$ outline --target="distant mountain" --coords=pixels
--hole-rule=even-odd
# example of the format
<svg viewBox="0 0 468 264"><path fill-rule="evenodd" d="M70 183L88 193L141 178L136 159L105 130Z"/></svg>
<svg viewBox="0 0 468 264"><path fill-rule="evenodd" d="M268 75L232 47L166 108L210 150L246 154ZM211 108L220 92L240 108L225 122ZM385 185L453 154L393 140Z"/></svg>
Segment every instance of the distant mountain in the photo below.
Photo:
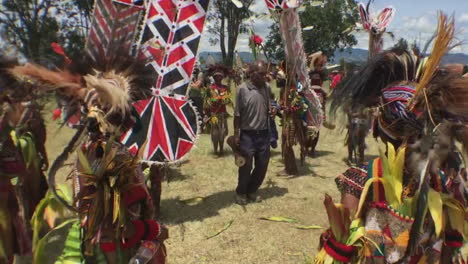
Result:
<svg viewBox="0 0 468 264"><path fill-rule="evenodd" d="M343 51L336 51L334 57L330 63L338 63L344 58L346 62L361 63L366 61L368 56L368 51L363 49L352 48L354 49L347 49ZM455 63L468 64L468 55L463 53L450 53L444 56L442 60L442 64Z"/></svg>
<svg viewBox="0 0 468 264"><path fill-rule="evenodd" d="M363 49L353 48L349 48L343 51L336 51L333 58L328 63L334 64L338 64L343 59L347 62L358 63L356 64L362 63L366 61L368 56L368 51ZM442 64L453 63L457 63L468 64L468 55L461 53L450 53L445 56L442 60ZM220 52L201 52L199 55L201 62L206 61L209 55L213 56L216 62L222 62L222 57ZM244 63L251 63L255 60L250 52L239 52L240 57Z"/></svg>
<svg viewBox="0 0 468 264"><path fill-rule="evenodd" d="M210 55L214 58L217 63L222 61L222 56L221 52L208 52L204 51L199 53L199 60L202 62L207 60L209 55ZM239 52L239 55L244 63L252 63L254 62L254 58L251 52ZM260 56L263 58L264 58L264 56Z"/></svg>
<svg viewBox="0 0 468 264"><path fill-rule="evenodd" d="M461 63L467 65L468 65L468 55L463 53L450 53L443 57L442 62L443 64L452 63Z"/></svg>
<svg viewBox="0 0 468 264"><path fill-rule="evenodd" d="M336 51L333 58L331 59L330 63L335 64L339 64L342 59L343 59L347 62L356 63L361 63L366 61L368 56L368 51L363 49L353 48L349 48L342 51Z"/></svg>

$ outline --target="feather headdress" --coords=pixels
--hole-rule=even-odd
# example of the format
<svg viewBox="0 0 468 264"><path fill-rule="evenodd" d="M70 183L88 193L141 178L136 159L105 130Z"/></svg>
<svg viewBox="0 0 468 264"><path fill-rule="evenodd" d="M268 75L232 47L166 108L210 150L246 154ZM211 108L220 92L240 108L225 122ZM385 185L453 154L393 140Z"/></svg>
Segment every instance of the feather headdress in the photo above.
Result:
<svg viewBox="0 0 468 264"><path fill-rule="evenodd" d="M27 64L23 66L17 66L11 69L10 73L15 76L18 80L36 82L41 90L45 92L56 90L60 93L76 100L85 101L88 93L95 92L101 107L107 112L117 112L121 114L128 113L131 107L131 102L151 96L151 87L154 82L154 78L148 71L143 62L137 60L130 56L116 55L99 61L95 61L90 57L85 56L83 59L74 59L72 63L62 70L51 70L36 64Z"/></svg>
<svg viewBox="0 0 468 264"><path fill-rule="evenodd" d="M369 107L377 106L380 102L379 98L382 94L382 90L391 84L403 81L415 81L417 77L417 71L418 59L411 51L395 48L374 56L359 72L351 76L334 89L331 98L331 110L334 114L339 107L355 107L362 105Z"/></svg>

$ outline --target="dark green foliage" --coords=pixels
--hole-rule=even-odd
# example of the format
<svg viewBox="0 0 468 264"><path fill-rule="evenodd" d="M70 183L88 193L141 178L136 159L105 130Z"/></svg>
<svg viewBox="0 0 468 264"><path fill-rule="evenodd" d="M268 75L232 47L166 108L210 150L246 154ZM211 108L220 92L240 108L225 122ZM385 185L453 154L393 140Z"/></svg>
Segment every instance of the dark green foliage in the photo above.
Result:
<svg viewBox="0 0 468 264"><path fill-rule="evenodd" d="M54 64L60 63L62 58L53 52L51 45L52 42L57 42L63 46L67 53L74 53L80 50L84 47L84 40L88 30L90 18L94 1L90 0L57 1L55 0L17 0L13 1L5 0L0 3L0 32L3 37L2 41L14 46L21 54L29 60L45 64L51 63Z"/></svg>
<svg viewBox="0 0 468 264"><path fill-rule="evenodd" d="M210 44L215 45L219 43L224 64L228 66L232 66L234 61L235 49L239 35L248 31L247 26L243 22L253 14L249 9L254 0L240 0L243 4L243 8L238 8L229 0L212 0L210 13L208 14L207 19L211 22L207 29L208 32L214 35L214 37L210 38Z"/></svg>
<svg viewBox="0 0 468 264"><path fill-rule="evenodd" d="M265 48L266 52L270 58L272 58L276 60L283 60L285 55L284 52L284 48L279 30L279 24L275 22L270 27L270 32L265 42Z"/></svg>
<svg viewBox="0 0 468 264"><path fill-rule="evenodd" d="M357 44L356 38L350 34L359 18L356 1L352 0L332 0L323 2L324 7L305 3L305 9L300 14L303 29L304 28L313 26L312 30L303 31L304 46L306 53L312 53L318 51L323 51L327 56L331 57L335 50L343 50L347 47ZM266 48L271 57L281 61L284 56L283 46L277 22L270 27L270 33L266 42Z"/></svg>

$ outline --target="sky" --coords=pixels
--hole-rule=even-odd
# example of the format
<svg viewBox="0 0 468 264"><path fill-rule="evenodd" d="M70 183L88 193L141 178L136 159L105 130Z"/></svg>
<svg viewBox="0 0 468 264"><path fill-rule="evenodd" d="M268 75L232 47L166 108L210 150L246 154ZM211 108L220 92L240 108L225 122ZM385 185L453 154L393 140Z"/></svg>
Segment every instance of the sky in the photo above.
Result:
<svg viewBox="0 0 468 264"><path fill-rule="evenodd" d="M384 7L391 6L397 10L393 20L387 30L395 35L394 41L388 36L384 38L384 44L385 48L391 47L397 41L401 38L406 38L411 44L415 41L422 47L437 28L437 11L440 10L449 15L454 15L456 31L455 37L459 40L465 40L467 44L453 49L450 53L463 53L468 54L468 0L375 0L372 5L375 13L379 11ZM268 26L274 22L269 19L264 18L250 21L256 33L265 39L269 32ZM219 51L219 45L211 46L208 41L210 34L204 33L202 37L200 51ZM364 32L354 33L358 42L355 48L368 49L368 34ZM240 35L237 45L237 51L249 51L247 35ZM268 12L264 0L255 0L254 4L251 6L251 10L257 12Z"/></svg>

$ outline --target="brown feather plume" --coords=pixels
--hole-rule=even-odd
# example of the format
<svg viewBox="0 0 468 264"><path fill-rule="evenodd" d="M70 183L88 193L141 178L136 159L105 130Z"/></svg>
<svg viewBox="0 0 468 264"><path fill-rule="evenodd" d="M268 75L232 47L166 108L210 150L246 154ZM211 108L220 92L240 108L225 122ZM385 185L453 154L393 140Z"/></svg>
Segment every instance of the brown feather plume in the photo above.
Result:
<svg viewBox="0 0 468 264"><path fill-rule="evenodd" d="M70 96L77 96L79 90L83 89L82 84L81 86L80 76L74 75L66 71L53 71L39 65L29 63L23 66L15 66L9 70L11 74L15 76L18 80L23 81L30 81L37 82L41 84L38 88L44 90L45 92L53 90L60 89L65 95Z"/></svg>
<svg viewBox="0 0 468 264"><path fill-rule="evenodd" d="M130 104L131 100L130 91L130 79L122 75L117 74L113 71L102 74L92 75L88 75L84 76L88 89L95 89L99 95L99 99L102 105L106 106L109 113L118 112L123 115L124 115L130 111Z"/></svg>
<svg viewBox="0 0 468 264"><path fill-rule="evenodd" d="M427 86L431 81L433 76L436 72L439 64L442 58L446 53L453 39L455 30L454 21L453 17L449 18L441 12L439 12L439 21L437 31L437 37L432 50L431 54L425 67L424 71L420 80L416 88L415 98L416 97L422 94L423 88Z"/></svg>

